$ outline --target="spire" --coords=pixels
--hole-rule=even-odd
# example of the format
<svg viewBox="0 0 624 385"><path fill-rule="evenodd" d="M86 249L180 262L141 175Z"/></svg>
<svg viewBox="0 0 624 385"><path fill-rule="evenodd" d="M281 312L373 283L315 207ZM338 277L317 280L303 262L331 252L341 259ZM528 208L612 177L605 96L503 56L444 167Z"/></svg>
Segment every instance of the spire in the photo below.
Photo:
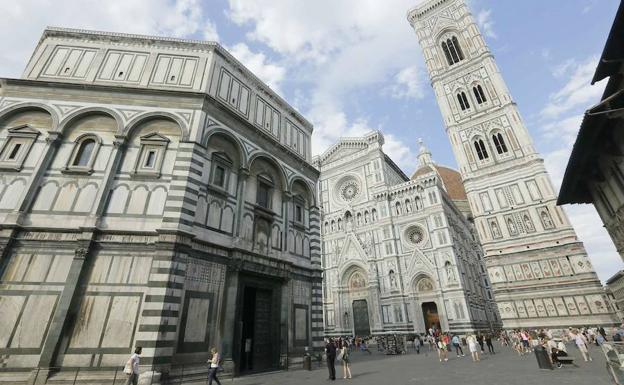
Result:
<svg viewBox="0 0 624 385"><path fill-rule="evenodd" d="M419 138L418 141L420 148L418 158L421 167L422 166L429 165L429 164L433 164L432 155L431 153L426 146L425 146L422 138Z"/></svg>

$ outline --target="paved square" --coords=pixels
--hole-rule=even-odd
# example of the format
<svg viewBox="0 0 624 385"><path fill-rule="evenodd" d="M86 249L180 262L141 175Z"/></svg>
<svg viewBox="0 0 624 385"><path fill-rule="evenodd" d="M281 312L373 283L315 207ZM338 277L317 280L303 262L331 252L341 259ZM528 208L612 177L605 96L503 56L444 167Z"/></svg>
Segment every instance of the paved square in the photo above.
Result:
<svg viewBox="0 0 624 385"><path fill-rule="evenodd" d="M425 354L417 355L412 349L408 354L399 356L387 356L377 352L372 354L356 352L351 355L353 380L342 380L342 367L337 365L337 378L335 383L345 383L352 382L359 385L376 384L394 385L407 384L431 384L484 385L488 384L531 385L557 384L576 385L610 385L614 384L605 368L606 362L601 350L595 346L589 349L594 361L585 363L576 348L572 344L568 344L568 353L574 358L578 367L567 366L561 369L549 370L539 370L534 353L523 356L519 356L509 348L494 344L498 352L494 355L483 354L480 362L473 363L469 356L457 358L454 353L449 353L449 361L440 363L435 351L429 352L428 347L424 349ZM262 384L281 385L300 385L329 383L327 370L324 362L322 368L314 363L314 370L310 371L299 370L236 378L234 382L241 385L258 385Z"/></svg>

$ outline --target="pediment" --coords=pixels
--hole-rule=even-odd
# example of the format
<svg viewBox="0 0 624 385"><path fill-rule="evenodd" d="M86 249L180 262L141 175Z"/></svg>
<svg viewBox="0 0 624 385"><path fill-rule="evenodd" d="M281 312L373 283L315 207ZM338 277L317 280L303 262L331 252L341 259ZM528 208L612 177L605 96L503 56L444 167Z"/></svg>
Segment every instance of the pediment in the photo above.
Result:
<svg viewBox="0 0 624 385"><path fill-rule="evenodd" d="M337 149L330 155L325 159L322 161L329 163L346 157L356 153L362 150L361 148L350 148L345 146L341 146L341 147Z"/></svg>
<svg viewBox="0 0 624 385"><path fill-rule="evenodd" d="M145 135L140 138L143 143L143 141L156 142L162 142L167 143L171 141L168 138L157 133L151 133L146 135Z"/></svg>
<svg viewBox="0 0 624 385"><path fill-rule="evenodd" d="M408 277L412 278L419 274L424 273L428 274L432 277L435 277L435 272L436 268L434 262L428 257L419 249L415 248L410 258L410 262L408 266Z"/></svg>
<svg viewBox="0 0 624 385"><path fill-rule="evenodd" d="M346 238L340 251L338 259L338 266L341 266L355 259L365 264L367 260L367 256L360 242L354 233L349 233Z"/></svg>
<svg viewBox="0 0 624 385"><path fill-rule="evenodd" d="M10 128L8 130L10 136L26 136L30 137L39 135L41 133L28 124L24 124L22 125Z"/></svg>

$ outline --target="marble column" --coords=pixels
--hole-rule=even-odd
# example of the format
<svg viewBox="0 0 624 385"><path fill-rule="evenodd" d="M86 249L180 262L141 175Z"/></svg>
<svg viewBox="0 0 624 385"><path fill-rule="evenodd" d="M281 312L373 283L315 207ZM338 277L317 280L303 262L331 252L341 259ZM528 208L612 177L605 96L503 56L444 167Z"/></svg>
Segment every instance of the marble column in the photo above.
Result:
<svg viewBox="0 0 624 385"><path fill-rule="evenodd" d="M237 303L238 297L240 272L242 267L242 261L238 259L233 259L228 266L226 275L225 284L224 297L225 303L223 307L223 313L221 317L220 333L221 335L221 351L224 362L223 366L228 371L234 372L236 364L234 360L237 359L234 350L236 346L237 314Z"/></svg>
<svg viewBox="0 0 624 385"><path fill-rule="evenodd" d="M235 224L235 237L240 239L241 235L241 230L243 221L243 217L247 180L249 176L249 169L241 167L238 174L237 197L237 202Z"/></svg>
<svg viewBox="0 0 624 385"><path fill-rule="evenodd" d="M38 367L40 368L38 376L36 376L37 384L45 382L50 368L54 366L59 347L63 334L70 325L70 321L78 310L81 296L79 290L86 278L87 266L87 261L93 237L93 232L84 232L80 236L69 271L66 282L60 295L50 324L49 329L42 346ZM30 377L34 382L34 376Z"/></svg>
<svg viewBox="0 0 624 385"><path fill-rule="evenodd" d="M42 154L34 168L34 171L30 177L26 185L27 189L22 195L14 211L7 215L4 225L20 225L26 212L31 205L37 193L41 180L50 166L61 143L61 137L60 132L51 131L46 138L46 145Z"/></svg>

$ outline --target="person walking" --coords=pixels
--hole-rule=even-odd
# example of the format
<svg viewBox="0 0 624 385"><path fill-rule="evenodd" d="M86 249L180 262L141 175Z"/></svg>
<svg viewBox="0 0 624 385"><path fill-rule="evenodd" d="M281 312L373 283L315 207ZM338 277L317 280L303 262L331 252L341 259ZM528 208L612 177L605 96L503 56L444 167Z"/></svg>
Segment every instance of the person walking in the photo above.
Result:
<svg viewBox="0 0 624 385"><path fill-rule="evenodd" d="M128 377L125 385L137 385L139 377L139 369L140 357L139 357L142 352L142 347L138 346L128 360L124 368L124 372Z"/></svg>
<svg viewBox="0 0 624 385"><path fill-rule="evenodd" d="M440 337L437 344L438 348L438 352L440 361L440 363L443 359L445 362L448 361L448 339L444 338L446 336L440 336Z"/></svg>
<svg viewBox="0 0 624 385"><path fill-rule="evenodd" d="M327 343L325 348L327 360L327 364L329 373L329 380L335 381L336 372L335 370L336 350L336 346L332 338L330 338Z"/></svg>
<svg viewBox="0 0 624 385"><path fill-rule="evenodd" d="M453 335L453 336L451 341L453 346L455 349L458 358L459 357L461 352L461 357L463 357L465 356L463 350L461 346L461 342L459 337L457 334Z"/></svg>
<svg viewBox="0 0 624 385"><path fill-rule="evenodd" d="M485 336L485 342L488 348L488 352L491 354L495 354L494 348L492 342L492 335L489 333L488 332Z"/></svg>
<svg viewBox="0 0 624 385"><path fill-rule="evenodd" d="M341 358L343 369L343 378L346 379L351 379L352 377L350 367L350 362L349 351L344 341L340 341L339 346Z"/></svg>
<svg viewBox="0 0 624 385"><path fill-rule="evenodd" d="M212 347L210 351L211 353L211 359L207 362L209 363L208 380L208 385L211 385L214 380L218 385L222 385L217 377L217 373L220 367L221 357L216 347Z"/></svg>
<svg viewBox="0 0 624 385"><path fill-rule="evenodd" d="M473 362L480 361L478 350L476 337L472 334L467 337L467 341Z"/></svg>
<svg viewBox="0 0 624 385"><path fill-rule="evenodd" d="M585 362L589 361L593 361L591 357L589 354L587 347L588 343L586 337L581 333L577 331L571 335L575 342L583 357Z"/></svg>

